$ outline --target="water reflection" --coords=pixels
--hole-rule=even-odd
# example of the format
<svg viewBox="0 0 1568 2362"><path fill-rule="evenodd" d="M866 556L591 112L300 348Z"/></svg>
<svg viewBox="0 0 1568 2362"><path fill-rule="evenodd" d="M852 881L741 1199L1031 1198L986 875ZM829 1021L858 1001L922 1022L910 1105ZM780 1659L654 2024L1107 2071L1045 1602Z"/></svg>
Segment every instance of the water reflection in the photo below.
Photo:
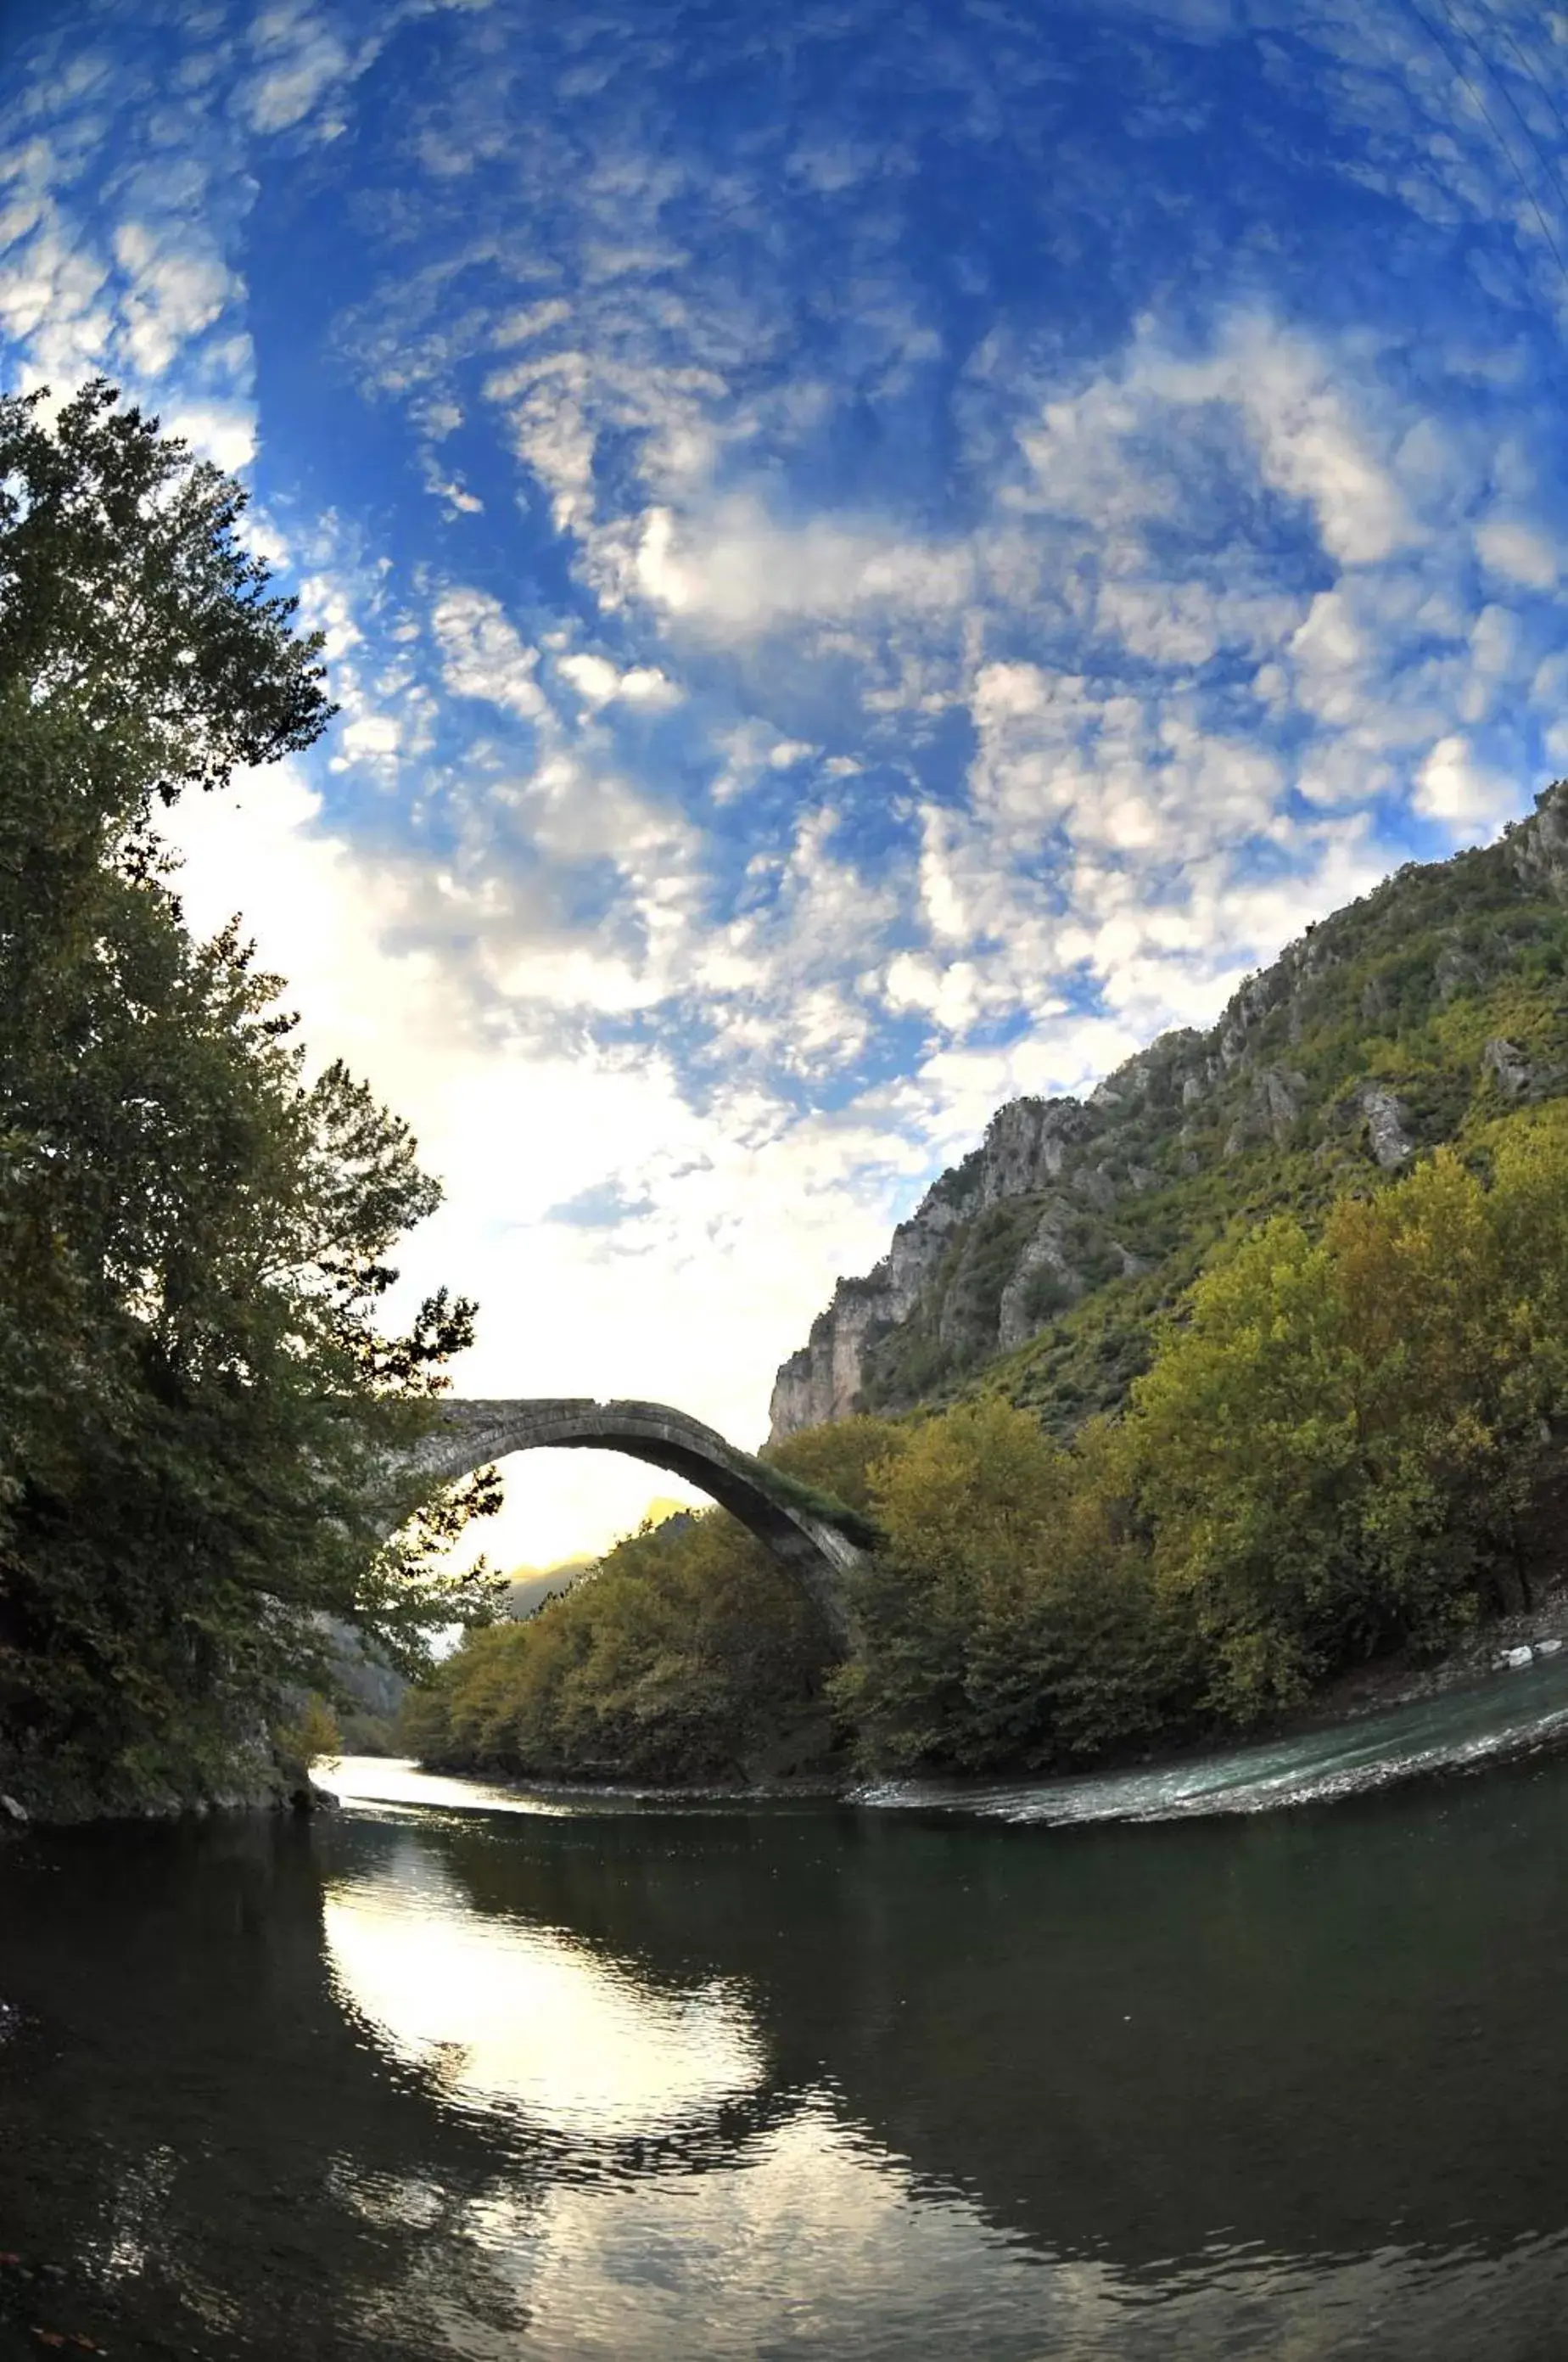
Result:
<svg viewBox="0 0 1568 2362"><path fill-rule="evenodd" d="M558 2135L655 2135L755 2087L762 2073L762 2047L736 1993L715 1981L675 1993L651 1989L626 1970L599 1959L567 1933L531 1923L483 1917L428 1849L409 1838L376 1874L333 1882L324 1904L324 1943L339 1989L400 2056L433 2068L450 2096L495 2105L516 2103Z"/></svg>
<svg viewBox="0 0 1568 2362"><path fill-rule="evenodd" d="M43 1835L0 1850L0 1983L10 2029L0 2083L0 2250L14 2260L0 2267L0 2355L39 2353L39 2337L93 2340L121 2362L192 2354L214 2362L419 2362L445 2349L407 2240L369 2221L357 2200L362 2187L424 2179L440 2195L440 2226L425 2242L451 2289L475 2278L471 2258L449 2227L493 2175L493 2156L470 2122L392 2057L332 1991L322 1938L322 1873L308 1829L261 1816L191 1829L120 1827Z"/></svg>
<svg viewBox="0 0 1568 2362"><path fill-rule="evenodd" d="M397 1772L345 1767L345 1810L309 1828L82 1834L0 1854L0 1986L10 2030L0 2112L0 2246L63 2267L26 2298L128 2357L192 2351L215 2362L414 2362L414 2357L948 2357L1363 2356L1398 2362L1550 2357L1568 2292L1568 2037L1557 2000L1568 1905L1558 1846L1568 1766L1554 1765L1296 1816L1053 1832L834 1810L531 1808ZM0 2339L26 2325L0 2275Z"/></svg>
<svg viewBox="0 0 1568 2362"><path fill-rule="evenodd" d="M515 2287L527 2328L520 2344L457 2329L458 2351L496 2359L521 2352L563 2362L752 2362L759 2356L897 2362L972 2356L985 2362L1553 2362L1568 2279L1562 2242L1527 2242L1509 2257L1387 2247L1365 2257L1277 2258L1220 2238L1191 2270L1138 2286L1102 2261L1052 2257L1001 2235L966 2201L921 2190L899 2165L859 2146L824 2105L773 2136L747 2169L665 2190L645 2184L560 2192L544 2212L521 2221L503 2200L474 2223Z"/></svg>
<svg viewBox="0 0 1568 2362"><path fill-rule="evenodd" d="M400 1759L357 1757L317 1766L317 1783L359 1805L380 1805L383 1818L403 1810L428 1823L431 1813L445 1808L464 1812L513 1812L531 1816L564 1816L573 1808L566 1796L493 1785L476 1780L449 1778L420 1772L411 1762Z"/></svg>

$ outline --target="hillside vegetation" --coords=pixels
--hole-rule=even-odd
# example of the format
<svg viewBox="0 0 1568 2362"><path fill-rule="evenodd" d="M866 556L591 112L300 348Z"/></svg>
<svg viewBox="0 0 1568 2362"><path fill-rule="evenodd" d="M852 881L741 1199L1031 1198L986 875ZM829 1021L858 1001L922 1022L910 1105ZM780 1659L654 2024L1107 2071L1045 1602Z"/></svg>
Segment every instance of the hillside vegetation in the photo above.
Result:
<svg viewBox="0 0 1568 2362"><path fill-rule="evenodd" d="M1154 1316L1171 1302L1225 1231L1288 1209L1307 1218L1444 1142L1467 1142L1510 1110L1528 1109L1568 1091L1568 905L1555 893L1513 894L1504 844L1403 874L1313 933L1324 945L1292 992L1276 998L1253 1036L1255 1054L1288 1056L1295 1107L1276 1106L1271 1131L1237 1151L1226 1107L1201 1124L1189 1116L1176 1131L1155 1093L1145 1117L1148 1181L1115 1205L1116 1242L1137 1268L1116 1271L1006 1356L946 1373L939 1391L950 1396L980 1385L1036 1409L1052 1428L1068 1429L1088 1411L1113 1407L1150 1354ZM895 1345L869 1391L901 1400Z"/></svg>
<svg viewBox="0 0 1568 2362"><path fill-rule="evenodd" d="M1172 1302L1229 1226L1288 1208L1308 1216L1499 1113L1556 1096L1568 1083L1568 789L1548 789L1534 815L1495 844L1400 873L1315 927L1238 990L1212 1030L1168 1033L1109 1076L1085 1101L1018 1099L999 1109L980 1147L936 1182L872 1273L841 1282L804 1348L781 1368L773 1407L775 1438L858 1408L895 1412L997 1386L1062 1432L1118 1402L1151 1352L1151 1317Z"/></svg>
<svg viewBox="0 0 1568 2362"><path fill-rule="evenodd" d="M1101 1286L1016 1352L967 1374L959 1397L799 1429L771 1449L777 1462L869 1516L882 1539L856 1588L857 1642L847 1662L829 1664L788 1589L748 1539L716 1511L664 1542L637 1538L525 1628L471 1639L414 1703L408 1734L430 1760L537 1773L704 1778L779 1766L778 1738L827 1710L835 1745L866 1769L1044 1770L1266 1721L1346 1668L1397 1650L1435 1658L1486 1617L1524 1607L1564 1570L1559 1497L1568 1445L1568 1126L1561 905L1527 901L1507 973L1493 949L1447 1000L1431 975L1453 912L1437 871L1413 874L1438 932L1403 940L1388 916L1409 877L1386 888L1321 1003L1321 1029L1294 1043L1325 1087L1266 1148L1141 1191L1121 1223L1146 1250L1147 1268ZM1404 1014L1375 1041L1407 1148L1381 1161L1339 1109L1343 1076L1365 1074L1373 1036L1332 1043L1346 1007L1391 997L1393 975L1406 976ZM1147 1154L1160 1153L1159 1095L1152 1089ZM1410 1133L1442 1124L1452 1137L1423 1146Z"/></svg>

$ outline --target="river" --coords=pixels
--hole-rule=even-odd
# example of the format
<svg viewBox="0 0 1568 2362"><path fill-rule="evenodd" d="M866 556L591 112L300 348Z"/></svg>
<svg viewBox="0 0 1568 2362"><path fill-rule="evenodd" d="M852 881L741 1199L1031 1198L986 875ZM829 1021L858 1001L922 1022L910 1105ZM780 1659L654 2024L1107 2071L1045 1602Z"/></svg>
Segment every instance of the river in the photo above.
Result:
<svg viewBox="0 0 1568 2362"><path fill-rule="evenodd" d="M519 1794L360 1760L339 1767L340 1811L314 1818L30 1832L0 1849L0 2352L37 2356L40 2332L126 2362L435 2362L976 2357L1547 2362L1568 2354L1568 1759L1549 1750L1568 1719L1568 1662L1561 1661L1340 1730L1163 1772L1022 1788L874 1790L850 1802ZM1547 1750L1465 1776L1381 1783L1535 1742Z"/></svg>

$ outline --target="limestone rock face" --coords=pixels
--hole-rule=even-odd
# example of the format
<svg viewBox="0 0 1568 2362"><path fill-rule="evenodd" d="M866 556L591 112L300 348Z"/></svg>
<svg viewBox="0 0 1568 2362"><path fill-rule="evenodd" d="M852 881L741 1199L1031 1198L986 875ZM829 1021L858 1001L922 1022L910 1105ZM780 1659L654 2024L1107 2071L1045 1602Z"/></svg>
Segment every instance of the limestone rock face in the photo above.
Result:
<svg viewBox="0 0 1568 2362"><path fill-rule="evenodd" d="M1533 891L1547 890L1560 898L1568 899L1568 782L1557 781L1536 799L1536 810L1529 819L1508 831L1505 842L1518 877Z"/></svg>
<svg viewBox="0 0 1568 2362"><path fill-rule="evenodd" d="M813 1321L807 1343L786 1361L778 1371L770 1403L770 1436L773 1440L805 1427L850 1417L860 1395L866 1342L872 1334L894 1324L912 1305L915 1290L901 1298L894 1280L891 1255L861 1279L839 1280L829 1307Z"/></svg>
<svg viewBox="0 0 1568 2362"><path fill-rule="evenodd" d="M1320 1046L1336 1030L1398 1037L1410 989L1409 949L1413 926L1431 941L1428 1000L1438 1008L1486 991L1514 958L1511 912L1525 903L1568 900L1568 782L1559 782L1496 844L1423 869L1411 863L1359 902L1310 928L1271 966L1244 981L1212 1030L1167 1033L1102 1080L1086 1099L1019 1098L998 1109L978 1147L935 1182L869 1274L840 1280L804 1345L779 1370L771 1405L773 1439L868 1407L916 1402L997 1354L1017 1349L1092 1290L1144 1267L1135 1209L1147 1194L1304 1152L1331 1171L1355 1158L1392 1174L1443 1133L1430 1108L1420 1123L1389 1080L1348 1085ZM1564 1066L1544 1065L1499 1034L1486 1044L1485 1067L1506 1098L1523 1100L1563 1087Z"/></svg>
<svg viewBox="0 0 1568 2362"><path fill-rule="evenodd" d="M1398 1098L1382 1087L1369 1083L1363 1086L1357 1096L1360 1109L1365 1118L1368 1144L1377 1164L1385 1171L1395 1170L1414 1153L1414 1143L1406 1131L1406 1111Z"/></svg>
<svg viewBox="0 0 1568 2362"><path fill-rule="evenodd" d="M935 1183L912 1216L895 1229L888 1253L866 1275L839 1280L828 1308L814 1320L806 1342L777 1372L771 1405L771 1438L850 1416L859 1404L875 1347L923 1307L929 1315L933 1349L962 1363L1021 1342L1084 1290L1099 1265L1124 1270L1125 1252L1106 1238L1105 1224L1122 1196L1148 1186L1153 1176L1135 1164L1102 1153L1152 1103L1179 1105L1182 1080L1176 1062L1199 1036L1169 1035L1107 1078L1090 1102L1027 1098L1007 1103L992 1118L981 1146ZM931 1301L939 1276L948 1282Z"/></svg>
<svg viewBox="0 0 1568 2362"><path fill-rule="evenodd" d="M1494 1076L1500 1089L1509 1098L1521 1098L1529 1091L1533 1078L1531 1064L1519 1046L1503 1037L1493 1037L1485 1043L1482 1058L1483 1068Z"/></svg>
<svg viewBox="0 0 1568 2362"><path fill-rule="evenodd" d="M1023 1342L1042 1325L1042 1308L1065 1306L1081 1293L1081 1279L1074 1266L1070 1243L1070 1210L1059 1197L1047 1204L1002 1289L998 1307L997 1348L1003 1352Z"/></svg>
<svg viewBox="0 0 1568 2362"><path fill-rule="evenodd" d="M867 1343L907 1317L956 1234L981 1212L1005 1199L1023 1198L1060 1175L1073 1144L1091 1128L1077 1100L1024 1098L1004 1105L992 1119L981 1146L932 1186L914 1215L895 1229L888 1253L864 1276L839 1280L828 1308L814 1321L806 1343L779 1369L771 1402L771 1437L850 1415L861 1388Z"/></svg>
<svg viewBox="0 0 1568 2362"><path fill-rule="evenodd" d="M991 1120L979 1158L977 1183L981 1206L1027 1193L1058 1178L1072 1145L1093 1129L1085 1110L1073 1099L1023 1098L1004 1105Z"/></svg>
<svg viewBox="0 0 1568 2362"><path fill-rule="evenodd" d="M1223 1153L1228 1159L1242 1153L1249 1146L1267 1138L1282 1143L1299 1113L1308 1087L1305 1076L1267 1065L1256 1070L1243 1111L1226 1137Z"/></svg>

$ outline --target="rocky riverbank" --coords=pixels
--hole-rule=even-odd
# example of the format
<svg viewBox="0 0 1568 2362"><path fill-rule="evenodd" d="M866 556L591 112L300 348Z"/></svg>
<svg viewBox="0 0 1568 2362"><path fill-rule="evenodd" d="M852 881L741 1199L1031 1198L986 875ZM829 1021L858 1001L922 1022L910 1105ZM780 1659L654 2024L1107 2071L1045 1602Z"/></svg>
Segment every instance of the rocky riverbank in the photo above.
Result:
<svg viewBox="0 0 1568 2362"><path fill-rule="evenodd" d="M52 1784L46 1777L11 1774L9 1783L0 1787L0 1840L30 1826L68 1827L118 1821L165 1821L227 1814L307 1813L334 1806L335 1797L313 1780L305 1765L275 1759L263 1772L251 1765L238 1765L231 1778L183 1793L164 1785L139 1786L124 1782L95 1790L75 1785Z"/></svg>

